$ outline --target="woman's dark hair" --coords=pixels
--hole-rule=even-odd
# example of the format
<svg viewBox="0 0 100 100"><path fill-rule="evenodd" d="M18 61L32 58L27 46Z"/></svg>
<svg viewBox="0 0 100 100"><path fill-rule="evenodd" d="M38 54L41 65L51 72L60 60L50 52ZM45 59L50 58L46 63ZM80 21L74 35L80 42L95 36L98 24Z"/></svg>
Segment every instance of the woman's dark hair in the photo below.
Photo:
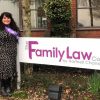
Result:
<svg viewBox="0 0 100 100"><path fill-rule="evenodd" d="M3 17L5 16L11 19L11 22L9 26L11 28L15 31L19 32L19 29L16 24L13 18L11 13L7 12L3 12L0 17L0 29L3 30L5 29L5 26L2 21Z"/></svg>

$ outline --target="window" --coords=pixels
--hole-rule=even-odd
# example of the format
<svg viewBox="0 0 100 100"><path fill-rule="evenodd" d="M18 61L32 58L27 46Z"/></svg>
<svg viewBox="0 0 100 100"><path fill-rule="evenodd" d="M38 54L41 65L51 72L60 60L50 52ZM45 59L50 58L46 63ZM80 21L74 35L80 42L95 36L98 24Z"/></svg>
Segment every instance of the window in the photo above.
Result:
<svg viewBox="0 0 100 100"><path fill-rule="evenodd" d="M100 0L77 0L77 11L78 15L77 13L78 17L78 27L80 28L85 27L83 28L87 27L85 28L92 27L100 27Z"/></svg>
<svg viewBox="0 0 100 100"><path fill-rule="evenodd" d="M31 0L31 27L34 28L46 28L47 26L47 20L42 6L43 4L43 0Z"/></svg>
<svg viewBox="0 0 100 100"><path fill-rule="evenodd" d="M31 0L31 6L30 4L31 12L31 28L47 28L47 20L42 6L43 4L43 0ZM20 28L21 30L22 28L22 14L21 10L22 12L21 8L22 10L20 3L19 4L20 0L0 0L0 14L3 12L8 12L12 13L13 17L15 20L17 24Z"/></svg>

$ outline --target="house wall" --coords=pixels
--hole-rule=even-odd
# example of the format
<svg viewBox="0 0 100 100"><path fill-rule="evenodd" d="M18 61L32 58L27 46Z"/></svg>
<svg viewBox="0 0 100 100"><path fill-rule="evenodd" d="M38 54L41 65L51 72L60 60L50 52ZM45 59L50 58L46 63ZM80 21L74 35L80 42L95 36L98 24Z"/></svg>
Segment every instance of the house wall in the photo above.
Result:
<svg viewBox="0 0 100 100"><path fill-rule="evenodd" d="M32 37L50 37L51 25L50 21L48 19L47 22L48 20L47 25L47 29L36 29L32 30Z"/></svg>
<svg viewBox="0 0 100 100"><path fill-rule="evenodd" d="M35 29L31 31L32 33L32 37L50 37L50 31L49 33L48 29ZM22 30L21 32L21 36L24 36L24 32Z"/></svg>
<svg viewBox="0 0 100 100"><path fill-rule="evenodd" d="M73 32L72 30L73 37L80 38L100 38L100 29L99 28L95 29L78 29L77 26L77 8L76 10L77 4L77 0L72 0L71 3L72 17L71 18L72 28ZM38 30L32 30L32 37L49 37L50 36L50 32L51 26L49 21L48 24L48 29L46 30L40 30L42 29Z"/></svg>
<svg viewBox="0 0 100 100"><path fill-rule="evenodd" d="M95 29L90 29L84 30L86 29L81 30L77 29L77 8L76 10L77 4L77 0L72 0L71 2L72 16L72 21L73 33L76 37L77 38L99 38L100 36L100 29L99 28Z"/></svg>
<svg viewBox="0 0 100 100"><path fill-rule="evenodd" d="M38 30L40 29L33 31L32 32L32 37L49 37L50 35L48 29Z"/></svg>
<svg viewBox="0 0 100 100"><path fill-rule="evenodd" d="M85 30L81 31L77 31L76 33L76 37L79 38L100 38L100 30L98 30L94 29L96 30L91 30L83 31Z"/></svg>

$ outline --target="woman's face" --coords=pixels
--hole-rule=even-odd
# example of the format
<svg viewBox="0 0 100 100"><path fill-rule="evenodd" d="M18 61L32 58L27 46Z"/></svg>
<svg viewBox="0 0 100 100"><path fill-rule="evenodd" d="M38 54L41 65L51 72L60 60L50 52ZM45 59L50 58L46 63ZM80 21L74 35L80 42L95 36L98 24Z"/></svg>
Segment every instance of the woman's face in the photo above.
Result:
<svg viewBox="0 0 100 100"><path fill-rule="evenodd" d="M3 24L8 25L11 23L11 19L7 17L4 15L2 20Z"/></svg>

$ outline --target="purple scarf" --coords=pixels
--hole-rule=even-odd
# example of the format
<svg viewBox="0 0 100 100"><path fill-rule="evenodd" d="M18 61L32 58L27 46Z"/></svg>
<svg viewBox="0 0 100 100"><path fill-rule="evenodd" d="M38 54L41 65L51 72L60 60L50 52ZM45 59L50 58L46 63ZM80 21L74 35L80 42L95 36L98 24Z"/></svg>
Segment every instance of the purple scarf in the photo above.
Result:
<svg viewBox="0 0 100 100"><path fill-rule="evenodd" d="M12 29L8 27L5 27L6 32L8 32L8 33L13 35L17 38L15 39L18 39L18 33Z"/></svg>

